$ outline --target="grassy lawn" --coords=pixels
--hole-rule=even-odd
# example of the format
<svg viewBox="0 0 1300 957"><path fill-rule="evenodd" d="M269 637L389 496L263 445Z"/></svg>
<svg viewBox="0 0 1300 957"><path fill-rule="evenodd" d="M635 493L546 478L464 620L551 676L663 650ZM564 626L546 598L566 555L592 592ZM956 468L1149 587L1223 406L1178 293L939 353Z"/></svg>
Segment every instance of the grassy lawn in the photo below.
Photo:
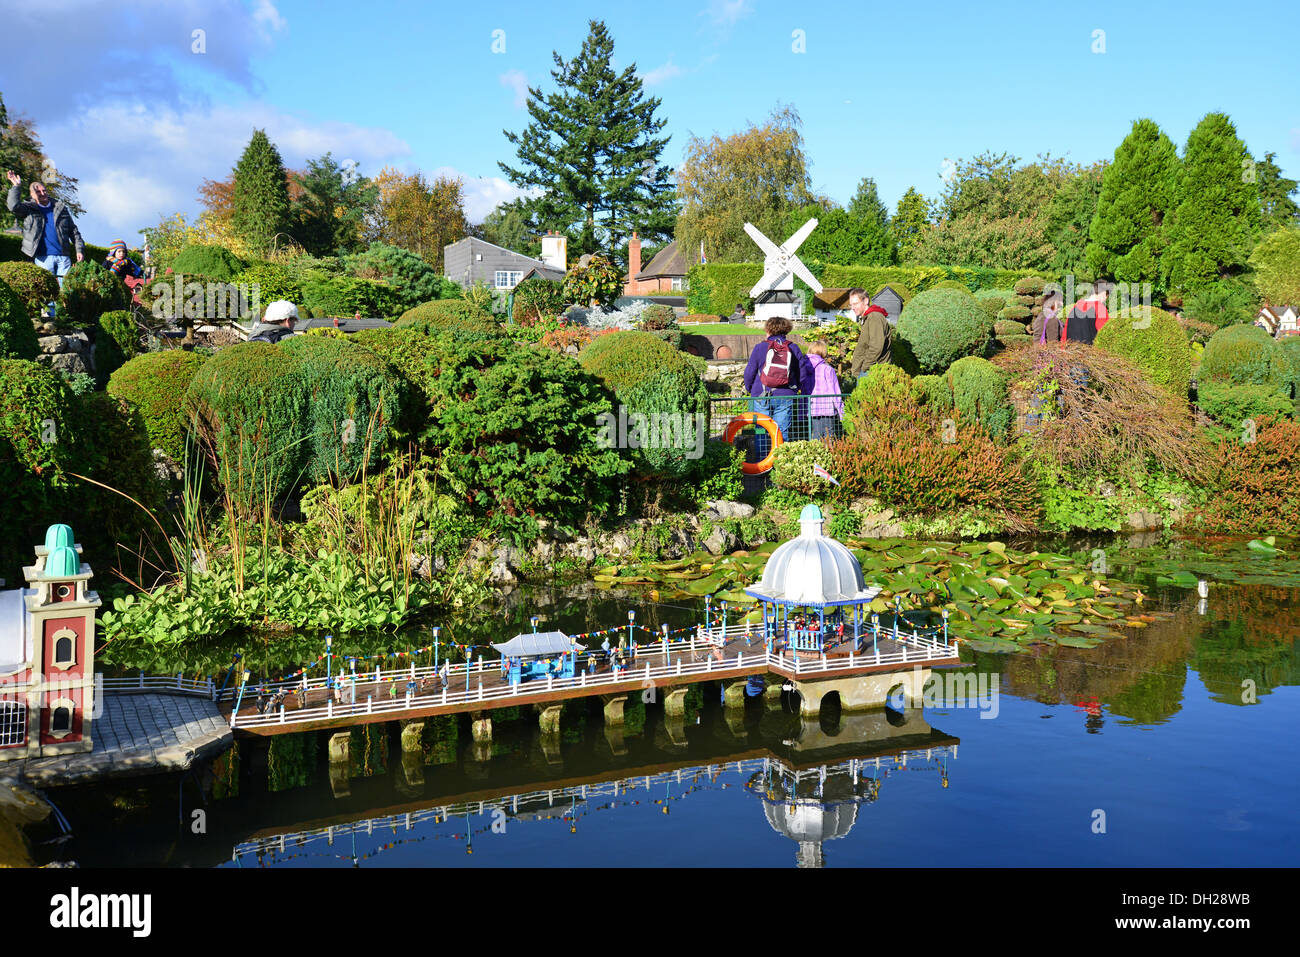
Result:
<svg viewBox="0 0 1300 957"><path fill-rule="evenodd" d="M699 335L748 335L761 337L765 336L764 330L739 324L719 323L704 323L700 324L681 324L682 333L688 335L694 334Z"/></svg>

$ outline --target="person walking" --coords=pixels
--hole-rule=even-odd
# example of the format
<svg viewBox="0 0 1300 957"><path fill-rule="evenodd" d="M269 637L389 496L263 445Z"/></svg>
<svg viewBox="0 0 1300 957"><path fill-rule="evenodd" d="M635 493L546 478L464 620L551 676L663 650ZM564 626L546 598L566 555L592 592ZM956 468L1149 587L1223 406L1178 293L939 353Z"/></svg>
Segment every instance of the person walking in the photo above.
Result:
<svg viewBox="0 0 1300 957"><path fill-rule="evenodd" d="M813 372L813 386L810 403L811 438L815 440L825 436L838 437L843 413L843 403L840 384L834 369L827 360L828 347L825 340L818 340L808 345L808 359Z"/></svg>
<svg viewBox="0 0 1300 957"><path fill-rule="evenodd" d="M5 174L11 184L7 196L7 208L14 216L22 232L22 252L36 264L55 275L61 285L72 264L72 254L78 263L84 260L84 245L82 237L65 203L61 200L53 200L42 182L33 182L30 186L30 202L19 201L21 178L10 169Z"/></svg>
<svg viewBox="0 0 1300 957"><path fill-rule="evenodd" d="M767 320L765 327L767 338L757 344L751 353L744 375L745 388L751 397L753 411L767 415L776 423L785 441L792 441L796 415L795 403L812 391L814 375L807 358L797 346L787 338L793 327L789 319L777 316ZM766 432L761 430L758 437L759 460L767 457L770 440Z"/></svg>
<svg viewBox="0 0 1300 957"><path fill-rule="evenodd" d="M879 306L872 305L864 290L860 288L850 289L849 300L851 312L860 324L860 334L851 359L851 373L856 380L868 374L873 365L892 362L892 337L886 310Z"/></svg>
<svg viewBox="0 0 1300 957"><path fill-rule="evenodd" d="M1059 316L1063 300L1062 294L1056 290L1048 293L1044 301L1041 313L1034 319L1031 328L1031 333L1038 344L1043 344L1060 341L1063 337L1062 323Z"/></svg>

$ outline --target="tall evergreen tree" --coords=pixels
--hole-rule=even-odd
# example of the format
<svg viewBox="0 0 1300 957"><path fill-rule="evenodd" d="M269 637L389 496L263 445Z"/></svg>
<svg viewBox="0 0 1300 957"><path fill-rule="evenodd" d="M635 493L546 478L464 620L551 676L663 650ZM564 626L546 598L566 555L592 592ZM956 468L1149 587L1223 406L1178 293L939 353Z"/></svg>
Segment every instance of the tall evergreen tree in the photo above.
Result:
<svg viewBox="0 0 1300 957"><path fill-rule="evenodd" d="M891 235L896 252L898 262L908 262L914 246L923 233L931 227L931 219L930 204L921 193L914 188L910 187L900 199L890 226Z"/></svg>
<svg viewBox="0 0 1300 957"><path fill-rule="evenodd" d="M677 212L669 168L659 162L669 137L657 137L667 122L655 116L661 99L646 96L634 63L617 74L611 66L614 42L603 22L593 20L578 56L566 61L555 51L552 76L559 90L544 97L540 88L530 88L527 108L533 120L521 134L504 131L506 138L517 149L518 168L499 163L510 182L524 189L543 191L541 196L524 200L527 211L545 228L558 229L572 236L571 254L607 252L621 259L627 239L634 230L651 241L671 236Z"/></svg>
<svg viewBox="0 0 1300 957"><path fill-rule="evenodd" d="M1191 133L1185 148L1175 207L1169 229L1169 244L1161 265L1170 288L1194 292L1213 282L1243 272L1260 231L1260 207L1257 178L1247 173L1254 163L1229 118L1223 113L1208 113Z"/></svg>
<svg viewBox="0 0 1300 957"><path fill-rule="evenodd" d="M847 210L850 215L859 219L869 220L879 224L882 229L888 229L889 217L887 206L880 200L874 178L865 177L860 182Z"/></svg>
<svg viewBox="0 0 1300 957"><path fill-rule="evenodd" d="M1092 272L1127 282L1158 281L1161 275L1160 258L1165 241L1164 232L1165 222L1175 205L1179 166L1176 148L1154 121L1145 118L1135 121L1130 132L1115 151L1113 161L1103 175L1097 210L1090 227L1085 256Z"/></svg>
<svg viewBox="0 0 1300 957"><path fill-rule="evenodd" d="M1090 166L1079 169L1063 181L1047 205L1047 236L1054 249L1052 271L1059 275L1083 272L1087 267L1086 252L1090 226L1096 214L1106 163L1098 162Z"/></svg>
<svg viewBox="0 0 1300 957"><path fill-rule="evenodd" d="M234 169L234 184L231 222L233 230L249 248L257 252L265 252L276 244L278 235L288 229L290 222L290 202L285 170L280 153L262 130L256 130Z"/></svg>
<svg viewBox="0 0 1300 957"><path fill-rule="evenodd" d="M1300 225L1300 207L1292 197L1297 193L1298 184L1296 180L1283 177L1281 170L1274 161L1275 152L1268 152L1262 160L1256 164L1257 183L1261 208L1261 226L1265 228Z"/></svg>
<svg viewBox="0 0 1300 957"><path fill-rule="evenodd" d="M335 256L358 251L363 246L362 233L363 224L378 198L378 186L369 179L358 176L354 169L342 166L327 152L323 157L307 160L306 171L296 180L303 192L292 208L293 236L310 253L317 256Z"/></svg>

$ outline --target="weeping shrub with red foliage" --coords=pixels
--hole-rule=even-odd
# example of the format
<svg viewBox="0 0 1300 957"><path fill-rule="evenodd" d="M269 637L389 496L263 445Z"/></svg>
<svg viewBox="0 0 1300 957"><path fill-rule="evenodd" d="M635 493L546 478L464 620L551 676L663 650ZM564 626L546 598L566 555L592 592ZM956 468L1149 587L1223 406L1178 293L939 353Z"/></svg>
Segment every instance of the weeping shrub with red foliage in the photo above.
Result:
<svg viewBox="0 0 1300 957"><path fill-rule="evenodd" d="M930 515L970 508L987 509L1004 517L1009 528L1032 528L1043 514L1036 484L1017 447L1000 445L977 425L951 422L945 432L945 421L910 402L893 402L860 426L857 432L831 444L832 471L840 483L835 495L845 501L865 494L896 510L917 515Z"/></svg>
<svg viewBox="0 0 1300 957"><path fill-rule="evenodd" d="M1300 522L1300 424L1286 419L1261 418L1256 425L1255 442L1225 441L1219 445L1219 458L1222 464L1214 481L1214 492L1207 504L1188 517L1188 524L1199 525L1206 531L1240 534L1279 532L1291 534Z"/></svg>

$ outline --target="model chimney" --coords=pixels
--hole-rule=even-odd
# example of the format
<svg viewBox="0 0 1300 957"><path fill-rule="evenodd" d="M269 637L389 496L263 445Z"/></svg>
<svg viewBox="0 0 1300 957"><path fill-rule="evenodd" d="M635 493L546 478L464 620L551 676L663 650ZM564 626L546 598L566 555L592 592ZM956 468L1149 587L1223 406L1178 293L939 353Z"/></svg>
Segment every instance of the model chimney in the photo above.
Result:
<svg viewBox="0 0 1300 957"><path fill-rule="evenodd" d="M641 260L641 242L635 230L629 242L628 253L629 271L628 282L630 286L636 283L636 277L642 269Z"/></svg>
<svg viewBox="0 0 1300 957"><path fill-rule="evenodd" d="M564 235L548 230L546 235L542 237L542 253L541 258L546 264L563 272L567 272L567 239Z"/></svg>

